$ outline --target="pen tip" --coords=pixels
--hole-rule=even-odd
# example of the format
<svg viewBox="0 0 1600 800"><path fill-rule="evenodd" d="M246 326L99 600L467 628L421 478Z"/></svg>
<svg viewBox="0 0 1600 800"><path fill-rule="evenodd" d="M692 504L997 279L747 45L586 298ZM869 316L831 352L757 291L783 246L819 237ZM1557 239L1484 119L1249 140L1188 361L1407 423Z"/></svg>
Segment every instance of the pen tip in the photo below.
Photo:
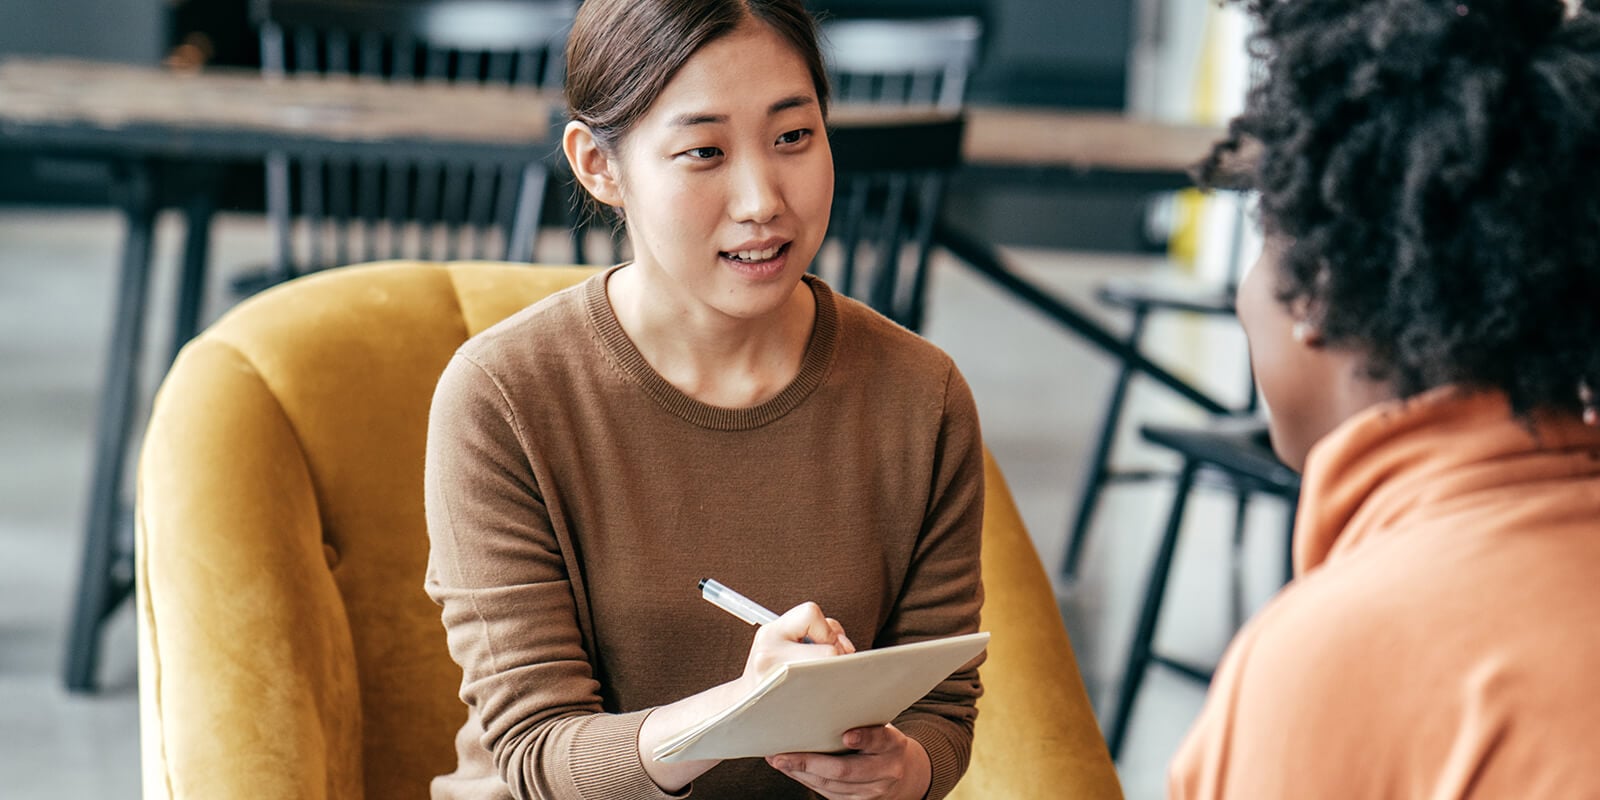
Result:
<svg viewBox="0 0 1600 800"><path fill-rule="evenodd" d="M709 580L705 578L701 578L698 582L697 587L698 590L703 590Z"/></svg>

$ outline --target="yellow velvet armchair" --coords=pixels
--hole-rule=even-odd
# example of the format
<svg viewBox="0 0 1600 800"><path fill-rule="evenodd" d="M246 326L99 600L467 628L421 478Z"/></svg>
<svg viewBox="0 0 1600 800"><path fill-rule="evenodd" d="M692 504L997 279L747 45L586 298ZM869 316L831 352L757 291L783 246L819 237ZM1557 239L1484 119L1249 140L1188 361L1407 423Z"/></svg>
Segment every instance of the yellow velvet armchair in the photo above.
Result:
<svg viewBox="0 0 1600 800"><path fill-rule="evenodd" d="M584 279L590 270L483 263L391 263L330 270L280 287L240 305L187 346L161 387L141 455L138 504L137 599L144 796L148 798L422 798L433 776L453 769L452 738L466 715L457 693L461 674L448 655L438 609L422 591L427 548L422 505L422 470L427 412L435 381L452 353L466 338L544 295ZM1118 782L1090 709L1047 579L992 459L984 529L985 628L993 632L971 769L956 791L959 798L1119 798Z"/></svg>

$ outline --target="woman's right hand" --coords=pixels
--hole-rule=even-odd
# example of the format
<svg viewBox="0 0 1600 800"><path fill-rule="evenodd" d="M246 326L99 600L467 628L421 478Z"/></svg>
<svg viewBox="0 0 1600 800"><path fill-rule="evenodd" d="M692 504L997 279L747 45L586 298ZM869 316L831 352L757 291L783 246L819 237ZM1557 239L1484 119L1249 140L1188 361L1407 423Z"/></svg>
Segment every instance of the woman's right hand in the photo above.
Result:
<svg viewBox="0 0 1600 800"><path fill-rule="evenodd" d="M667 738L736 702L758 684L770 670L784 663L830 657L854 652L855 648L837 620L825 617L817 604L808 602L790 610L773 622L758 628L748 656L744 672L740 677L679 701L656 708L645 718L638 735L638 753L646 772L659 787L668 792L676 792L718 763L714 760L686 761L667 763L656 761L653 756L654 749Z"/></svg>
<svg viewBox="0 0 1600 800"><path fill-rule="evenodd" d="M758 682L775 667L785 663L831 657L855 652L855 648L838 621L825 616L816 602L806 602L789 610L774 621L758 628L747 660L742 680L750 682Z"/></svg>

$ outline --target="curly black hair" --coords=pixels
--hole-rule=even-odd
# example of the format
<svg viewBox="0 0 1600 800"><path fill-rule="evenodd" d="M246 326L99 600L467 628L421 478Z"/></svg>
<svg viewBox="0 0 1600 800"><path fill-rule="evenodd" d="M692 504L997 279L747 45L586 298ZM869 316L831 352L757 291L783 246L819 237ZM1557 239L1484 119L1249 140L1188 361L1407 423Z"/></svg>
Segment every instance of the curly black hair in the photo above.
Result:
<svg viewBox="0 0 1600 800"><path fill-rule="evenodd" d="M1580 385L1600 390L1600 0L1588 0L1570 15L1562 0L1241 0L1259 24L1250 44L1260 70L1243 113L1231 122L1228 136L1197 169L1202 185L1238 183L1231 171L1244 161L1243 182L1259 193L1259 214L1266 233L1289 242L1277 294L1284 303L1303 302L1329 344L1353 345L1366 354L1368 373L1407 397L1447 383L1502 390L1519 416L1536 410L1579 411Z"/></svg>

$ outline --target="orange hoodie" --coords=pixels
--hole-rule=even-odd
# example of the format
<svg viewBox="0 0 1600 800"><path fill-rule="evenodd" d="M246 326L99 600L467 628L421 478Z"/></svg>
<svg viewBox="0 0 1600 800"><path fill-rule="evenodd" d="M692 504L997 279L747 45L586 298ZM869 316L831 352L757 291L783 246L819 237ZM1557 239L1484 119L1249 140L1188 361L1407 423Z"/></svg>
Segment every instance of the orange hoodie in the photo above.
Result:
<svg viewBox="0 0 1600 800"><path fill-rule="evenodd" d="M1513 417L1503 396L1446 388L1360 413L1318 443L1308 457L1295 538L1296 579L1240 632L1223 659L1200 717L1171 765L1170 797L1242 800L1389 798L1600 798L1600 431L1572 419L1541 416L1532 428Z"/></svg>

